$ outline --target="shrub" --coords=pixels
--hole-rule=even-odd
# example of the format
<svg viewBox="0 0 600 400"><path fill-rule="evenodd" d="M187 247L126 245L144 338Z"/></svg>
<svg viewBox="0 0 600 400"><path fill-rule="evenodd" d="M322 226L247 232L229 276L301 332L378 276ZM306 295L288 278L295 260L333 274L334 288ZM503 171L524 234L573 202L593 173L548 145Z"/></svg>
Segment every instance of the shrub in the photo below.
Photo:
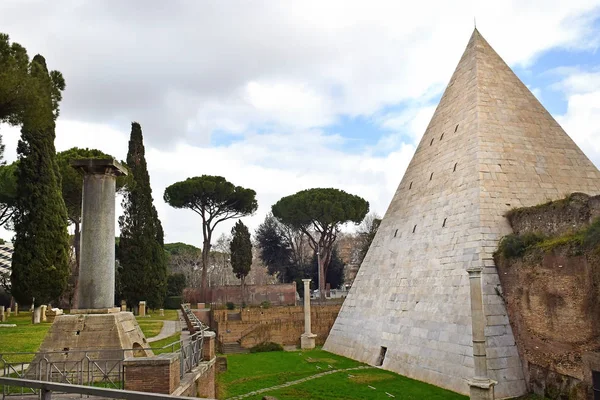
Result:
<svg viewBox="0 0 600 400"><path fill-rule="evenodd" d="M252 353L262 352L283 351L283 347L280 344L272 342L265 342L257 345L251 348L250 351Z"/></svg>
<svg viewBox="0 0 600 400"><path fill-rule="evenodd" d="M183 303L183 297L181 296L169 296L165 298L164 304L164 308L167 309L178 309L180 308L182 303Z"/></svg>
<svg viewBox="0 0 600 400"><path fill-rule="evenodd" d="M271 302L267 300L262 302L261 303L261 307L265 309L267 309L271 307Z"/></svg>
<svg viewBox="0 0 600 400"><path fill-rule="evenodd" d="M229 310L234 310L235 308L235 306L233 302L227 302L226 304L226 308Z"/></svg>
<svg viewBox="0 0 600 400"><path fill-rule="evenodd" d="M241 309L247 308L245 307L247 306L245 302L242 302L241 307Z"/></svg>
<svg viewBox="0 0 600 400"><path fill-rule="evenodd" d="M527 249L543 241L545 239L542 235L535 233L529 233L522 235L511 234L506 236L500 241L498 251L500 253L506 258L515 258L523 256L523 255Z"/></svg>

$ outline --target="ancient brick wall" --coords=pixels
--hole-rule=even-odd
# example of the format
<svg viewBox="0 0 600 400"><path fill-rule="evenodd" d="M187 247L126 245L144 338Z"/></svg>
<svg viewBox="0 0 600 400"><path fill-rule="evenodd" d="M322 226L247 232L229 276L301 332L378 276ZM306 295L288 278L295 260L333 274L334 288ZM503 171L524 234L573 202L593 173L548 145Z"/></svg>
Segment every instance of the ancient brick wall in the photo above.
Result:
<svg viewBox="0 0 600 400"><path fill-rule="evenodd" d="M510 320L525 369L525 375L530 389L539 395L553 399L563 398L576 399L591 398L591 370L600 371L600 366L589 368L584 359L600 359L600 321L597 317L600 313L600 245L593 247L584 246L580 240L568 240L568 235L587 227L590 222L590 207L600 197L590 198L584 195L577 195L549 204L516 210L515 227L521 234L540 233L549 236L547 243L556 243L551 248L530 246L522 256L506 258L501 250L495 257Z"/></svg>
<svg viewBox="0 0 600 400"><path fill-rule="evenodd" d="M240 340L243 347L249 348L259 343L269 341L279 343L283 345L295 345L300 343L300 336L304 331L304 314L303 307L295 306L293 307L274 307L266 309L253 308L239 312L234 312L226 310L214 310L212 314L213 323L216 330L218 339L222 343L232 343ZM311 305L311 316L312 332L317 334L316 343L323 344L328 335L340 309L340 305L326 305L322 306Z"/></svg>
<svg viewBox="0 0 600 400"><path fill-rule="evenodd" d="M258 305L265 301L269 302L273 305L296 305L296 283L289 284L261 285L246 285L245 290L245 303L249 305ZM211 287L207 289L208 302L220 304L225 304L231 302L237 305L242 304L243 300L240 285L233 285L229 286L223 286ZM195 304L201 300L199 289L191 288L184 289L184 301Z"/></svg>
<svg viewBox="0 0 600 400"><path fill-rule="evenodd" d="M180 383L180 374L179 353L169 353L151 357L130 358L123 361L124 369L124 374L125 389L128 390L169 394L174 392Z"/></svg>

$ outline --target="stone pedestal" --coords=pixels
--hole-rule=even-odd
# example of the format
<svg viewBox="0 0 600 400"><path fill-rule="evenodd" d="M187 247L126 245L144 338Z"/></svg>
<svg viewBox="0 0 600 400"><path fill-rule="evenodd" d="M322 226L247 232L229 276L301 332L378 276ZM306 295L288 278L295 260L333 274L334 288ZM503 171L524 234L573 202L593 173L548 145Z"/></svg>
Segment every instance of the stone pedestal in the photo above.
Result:
<svg viewBox="0 0 600 400"><path fill-rule="evenodd" d="M139 304L139 309L138 314L141 318L142 317L146 315L146 301L140 301Z"/></svg>
<svg viewBox="0 0 600 400"><path fill-rule="evenodd" d="M78 309L105 309L114 307L115 267L115 204L116 176L126 174L126 170L117 162L113 159L81 159L72 161L73 167L83 172L83 189L81 235L80 268L77 289Z"/></svg>
<svg viewBox="0 0 600 400"><path fill-rule="evenodd" d="M15 316L18 316L18 311L19 311L18 307L18 303L16 301L14 304L14 308Z"/></svg>
<svg viewBox="0 0 600 400"><path fill-rule="evenodd" d="M5 306L0 306L0 322L5 322L6 318L5 313Z"/></svg>
<svg viewBox="0 0 600 400"><path fill-rule="evenodd" d="M311 279L303 279L304 285L304 310L305 328L305 332L301 336L301 349L312 349L316 347L315 339L317 335L313 334L311 330L311 315L310 292L310 283Z"/></svg>
<svg viewBox="0 0 600 400"><path fill-rule="evenodd" d="M204 334L203 344L202 359L204 361L209 361L216 357L216 333L211 331L205 331Z"/></svg>
<svg viewBox="0 0 600 400"><path fill-rule="evenodd" d="M8 308L6 311L6 316L8 319L11 315L11 308Z"/></svg>
<svg viewBox="0 0 600 400"><path fill-rule="evenodd" d="M121 301L121 311L127 311L127 305L125 300Z"/></svg>
<svg viewBox="0 0 600 400"><path fill-rule="evenodd" d="M475 378L467 380L470 388L470 400L494 400L494 386L497 382L490 379L476 380Z"/></svg>
<svg viewBox="0 0 600 400"><path fill-rule="evenodd" d="M159 316L162 316L166 315L164 313L164 309L160 308L162 309L159 309Z"/></svg>

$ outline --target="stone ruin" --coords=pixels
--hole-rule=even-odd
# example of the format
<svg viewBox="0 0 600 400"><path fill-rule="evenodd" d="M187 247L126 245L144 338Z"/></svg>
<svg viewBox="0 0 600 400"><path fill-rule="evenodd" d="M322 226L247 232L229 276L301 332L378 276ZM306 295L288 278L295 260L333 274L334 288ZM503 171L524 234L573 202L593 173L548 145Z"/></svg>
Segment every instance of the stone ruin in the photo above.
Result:
<svg viewBox="0 0 600 400"><path fill-rule="evenodd" d="M502 288L493 258L499 239L512 231L505 215L511 208L530 206L561 198L567 193L582 192L591 195L600 194L600 172L480 34L475 30L404 175L325 344L323 349L477 398L506 398L522 395L528 391L522 363L504 301L500 295Z"/></svg>

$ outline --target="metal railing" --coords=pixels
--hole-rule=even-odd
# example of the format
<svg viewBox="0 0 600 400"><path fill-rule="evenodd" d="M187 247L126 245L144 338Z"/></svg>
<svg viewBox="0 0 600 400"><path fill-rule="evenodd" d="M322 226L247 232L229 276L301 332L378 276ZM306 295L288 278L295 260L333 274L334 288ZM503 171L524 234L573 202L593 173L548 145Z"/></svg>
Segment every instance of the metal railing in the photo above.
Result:
<svg viewBox="0 0 600 400"><path fill-rule="evenodd" d="M89 386L59 383L35 380L14 378L0 377L0 384L4 387L19 387L22 389L28 389L30 393L37 393L44 400L51 400L53 393L69 393L106 398L117 399L135 400L154 399L158 400L165 399L178 399L189 400L193 399L198 400L198 398L192 397L175 396L164 394L158 394L146 392L141 392Z"/></svg>
<svg viewBox="0 0 600 400"><path fill-rule="evenodd" d="M204 334L209 329L187 307L190 317L183 306L185 316L193 322L196 332L187 337L160 347L153 347L125 349L97 349L75 350L33 353L32 352L0 353L0 371L3 378L20 381L45 382L92 387L102 386L116 390L124 388L125 378L123 360L128 356L145 356L148 350L156 351L167 350L172 353L180 352L180 377L196 368L203 359ZM25 385L4 384L2 388L3 397L14 395L37 394L36 389ZM24 359L31 359L34 361L18 361ZM16 391L12 386L20 387Z"/></svg>

